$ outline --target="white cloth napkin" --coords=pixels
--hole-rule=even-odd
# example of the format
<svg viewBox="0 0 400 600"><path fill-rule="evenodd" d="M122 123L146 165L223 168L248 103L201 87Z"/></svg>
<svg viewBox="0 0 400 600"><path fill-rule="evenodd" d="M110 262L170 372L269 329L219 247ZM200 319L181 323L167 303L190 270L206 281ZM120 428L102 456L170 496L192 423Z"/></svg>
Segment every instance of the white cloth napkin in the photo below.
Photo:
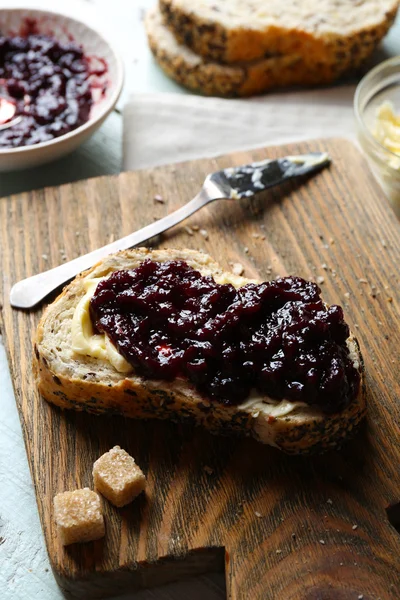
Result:
<svg viewBox="0 0 400 600"><path fill-rule="evenodd" d="M341 86L328 89L270 95L247 100L228 100L196 96L161 93L132 96L124 107L124 170L133 170L197 158L214 156L228 152L321 137L354 137L353 102L355 86Z"/></svg>

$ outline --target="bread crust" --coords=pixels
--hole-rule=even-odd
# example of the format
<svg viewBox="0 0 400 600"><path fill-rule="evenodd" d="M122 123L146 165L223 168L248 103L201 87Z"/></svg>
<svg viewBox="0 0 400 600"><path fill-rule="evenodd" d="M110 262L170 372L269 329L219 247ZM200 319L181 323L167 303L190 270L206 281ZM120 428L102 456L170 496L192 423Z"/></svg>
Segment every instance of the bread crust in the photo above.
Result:
<svg viewBox="0 0 400 600"><path fill-rule="evenodd" d="M328 415L305 405L298 407L291 413L272 417L268 412L274 412L274 405L266 404L260 413L259 408L250 409L243 406L225 406L202 397L189 382L181 379L170 382L147 380L134 374L125 375L118 372L106 361L72 353L70 333L72 316L76 306L85 293L83 283L85 279L103 276L117 269L134 268L147 257L159 262L180 258L204 274L223 275L223 270L207 255L191 250L159 250L153 251L143 248L123 252L111 255L72 281L54 302L47 307L38 326L34 347L34 374L40 392L46 400L64 409L84 410L96 414L107 413L142 419L152 418L189 421L203 426L212 432L221 434L234 433L253 436L260 441L273 445L288 453L319 452L338 447L355 432L366 411L364 386L362 382L358 396L343 412L333 415ZM363 371L361 354L356 340L352 337L350 342L353 355L357 357L361 375ZM278 402L268 400L276 406Z"/></svg>
<svg viewBox="0 0 400 600"><path fill-rule="evenodd" d="M295 53L299 54L306 63L314 63L316 55L321 62L344 67L342 72L358 67L371 53L385 35L395 19L399 4L398 0L364 0L356 5L343 2L339 7L328 0L322 0L332 11L342 11L345 19L351 11L353 27L340 31L339 22L331 25L328 18L320 18L321 0L311 2L304 14L298 18L293 17L289 23L288 12L292 7L283 3L280 18L273 18L267 22L251 21L251 6L239 24L230 21L225 9L228 3L219 5L218 0L213 3L217 9L212 14L199 8L199 3L194 3L189 0L160 0L159 5L165 21L178 40L189 47L204 58L222 63L233 63L258 59L268 53L287 55ZM376 12L376 18L362 22L363 11L365 5ZM268 11L273 2L267 0L263 5L264 12ZM314 19L309 15L314 11Z"/></svg>

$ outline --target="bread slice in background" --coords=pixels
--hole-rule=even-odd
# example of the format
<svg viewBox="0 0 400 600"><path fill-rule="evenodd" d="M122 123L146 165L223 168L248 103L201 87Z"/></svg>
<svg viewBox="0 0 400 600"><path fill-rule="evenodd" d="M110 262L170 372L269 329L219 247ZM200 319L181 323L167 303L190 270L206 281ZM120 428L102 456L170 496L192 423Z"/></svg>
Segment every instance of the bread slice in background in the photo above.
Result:
<svg viewBox="0 0 400 600"><path fill-rule="evenodd" d="M192 90L206 95L228 97L243 97L261 93L267 90L294 84L298 76L297 66L301 59L297 55L282 57L276 57L268 58L241 65L224 65L205 60L177 41L172 33L163 23L159 9L155 8L148 13L145 20L145 25L150 48L156 60L165 73L180 84Z"/></svg>
<svg viewBox="0 0 400 600"><path fill-rule="evenodd" d="M297 54L291 54L283 56L273 56L244 63L227 65L221 64L202 58L187 47L179 43L169 29L165 26L159 9L155 8L148 12L145 21L145 25L150 48L156 60L166 74L183 86L206 95L228 97L244 97L262 93L274 89L299 85L305 86L330 83L339 76L342 72L338 65L326 65L318 62L306 65L301 57Z"/></svg>
<svg viewBox="0 0 400 600"><path fill-rule="evenodd" d="M78 304L86 293L85 282L107 275L116 270L136 268L147 258L157 262L172 260L183 260L204 275L212 275L217 282L229 282L238 287L250 281L226 272L208 255L192 250L150 250L142 248L111 255L72 281L55 301L47 307L39 324L35 341L34 371L39 390L45 399L61 408L83 410L93 413L121 414L133 418L151 418L190 421L202 426L215 433L235 433L252 436L261 442L277 447L289 453L323 451L340 446L345 439L352 435L365 413L366 407L362 381L358 395L344 411L328 416L316 408L303 403L291 403L266 398L250 398L237 406L227 406L203 397L187 380L179 379L170 382L145 379L132 372L127 374L119 372L106 360L84 356L73 351L71 330L73 315ZM352 360L362 375L362 359L356 339L352 335L347 342Z"/></svg>
<svg viewBox="0 0 400 600"><path fill-rule="evenodd" d="M183 86L205 95L227 97L245 97L263 93L271 90L296 86L310 86L330 84L347 73L357 69L372 52L379 40L371 41L368 32L362 35L362 45L347 43L348 49L334 51L330 61L322 60L320 50L310 51L308 41L304 47L294 46L291 52L282 54L271 52L257 59L226 64L220 62L214 57L203 57L182 43L186 36L180 36L178 31L165 24L166 16L160 12L159 8L155 7L146 15L145 24L149 46L157 62L167 75ZM337 41L339 47L345 42ZM249 35L257 35L254 30ZM389 23L382 35L388 30Z"/></svg>
<svg viewBox="0 0 400 600"><path fill-rule="evenodd" d="M160 0L160 6L165 22L180 42L191 48L200 56L222 63L232 63L262 58L266 53L284 55L299 54L306 63L329 63L343 72L359 66L371 53L385 35L395 18L400 0L195 0Z"/></svg>

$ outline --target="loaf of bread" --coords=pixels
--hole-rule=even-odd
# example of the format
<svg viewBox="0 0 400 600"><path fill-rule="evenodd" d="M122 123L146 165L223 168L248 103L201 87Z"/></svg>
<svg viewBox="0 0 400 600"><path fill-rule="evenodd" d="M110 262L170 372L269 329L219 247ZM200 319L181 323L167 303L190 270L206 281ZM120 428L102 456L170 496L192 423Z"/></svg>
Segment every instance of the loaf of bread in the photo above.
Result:
<svg viewBox="0 0 400 600"><path fill-rule="evenodd" d="M239 61L248 61L273 54L290 55L299 54L306 63L313 64L317 62L339 66L342 72L359 65L366 59L384 36L393 22L399 5L399 0L291 0L196 0L160 0L160 7L166 23L180 42L191 48L200 56L222 63L235 63Z"/></svg>
<svg viewBox="0 0 400 600"><path fill-rule="evenodd" d="M196 54L192 50L178 42L171 31L164 25L161 14L158 8L153 8L146 16L145 23L149 46L156 60L165 73L180 84L192 90L206 95L228 97L244 97L259 94L272 89L301 85L328 84L340 76L345 67L337 63L333 65L323 63L316 61L312 64L306 64L299 54L294 54L270 56L252 61L227 65L208 60Z"/></svg>
<svg viewBox="0 0 400 600"><path fill-rule="evenodd" d="M117 271L135 269L149 258L157 264L173 260L184 261L204 276L211 275L217 283L231 282L237 289L249 281L225 271L207 255L193 250L162 250L134 249L108 256L92 268L74 279L45 311L39 324L35 342L34 372L39 389L46 400L63 408L87 411L93 413L115 413L135 418L154 418L193 421L213 432L236 433L253 436L261 442L272 445L289 453L321 451L337 447L356 429L366 410L362 379L357 395L346 408L336 413L326 414L317 407L301 402L292 402L264 397L250 397L239 404L228 404L204 397L187 379L179 377L169 381L149 379L138 375L133 368L124 369L124 359L115 367L103 352L95 357L76 350L73 344L73 325L77 310L91 285ZM362 359L357 342L351 334L347 341L348 356L362 378ZM93 335L90 326L86 325L86 335Z"/></svg>

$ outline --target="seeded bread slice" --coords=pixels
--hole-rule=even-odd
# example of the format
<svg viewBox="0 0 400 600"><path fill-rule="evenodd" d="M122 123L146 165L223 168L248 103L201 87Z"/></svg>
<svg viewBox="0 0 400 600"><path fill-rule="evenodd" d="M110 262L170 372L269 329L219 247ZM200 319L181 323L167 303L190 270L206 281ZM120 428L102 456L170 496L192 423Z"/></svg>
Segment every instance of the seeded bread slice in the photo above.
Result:
<svg viewBox="0 0 400 600"><path fill-rule="evenodd" d="M206 95L229 97L244 97L263 92L269 89L290 85L296 77L296 70L300 59L297 55L282 57L268 58L243 64L231 65L223 65L205 60L177 41L172 33L163 23L159 9L155 8L148 13L145 20L146 31L150 48L156 60L166 74L183 86Z"/></svg>
<svg viewBox="0 0 400 600"><path fill-rule="evenodd" d="M297 54L269 57L257 60L228 65L224 65L204 59L185 46L179 43L171 32L164 24L159 9L155 8L150 11L146 17L145 23L149 45L156 60L163 70L174 80L188 88L206 95L228 97L244 97L262 93L272 89L301 85L328 84L341 75L342 69L337 65L324 64L316 61L312 64L306 65L302 58Z"/></svg>
<svg viewBox="0 0 400 600"><path fill-rule="evenodd" d="M384 36L393 22L399 5L399 0L302 0L235 0L160 0L160 7L166 23L180 42L190 47L198 54L208 59L224 63L253 60L262 57L267 53L287 54L299 54L305 62L313 64L317 60L323 63L338 64L344 70L356 67L366 59Z"/></svg>
<svg viewBox="0 0 400 600"><path fill-rule="evenodd" d="M38 327L35 343L34 371L39 390L46 400L63 408L87 411L93 413L114 413L136 418L152 418L191 421L217 433L236 433L253 436L261 442L275 446L289 453L299 453L324 450L337 447L354 432L365 413L366 407L362 384L358 396L343 412L328 416L316 409L303 403L290 405L285 401L278 401L268 398L250 399L238 406L225 406L202 397L187 381L180 379L169 382L144 379L133 372L129 375L118 373L108 361L73 353L71 338L71 325L75 308L85 293L84 281L106 275L116 270L136 268L146 257L159 262L181 258L204 275L212 275L217 282L221 277L230 278L235 285L244 285L248 280L226 273L208 255L191 250L161 250L135 249L108 256L92 268L74 279L45 311ZM357 342L353 336L348 339L349 352L356 367L363 373L362 360Z"/></svg>

